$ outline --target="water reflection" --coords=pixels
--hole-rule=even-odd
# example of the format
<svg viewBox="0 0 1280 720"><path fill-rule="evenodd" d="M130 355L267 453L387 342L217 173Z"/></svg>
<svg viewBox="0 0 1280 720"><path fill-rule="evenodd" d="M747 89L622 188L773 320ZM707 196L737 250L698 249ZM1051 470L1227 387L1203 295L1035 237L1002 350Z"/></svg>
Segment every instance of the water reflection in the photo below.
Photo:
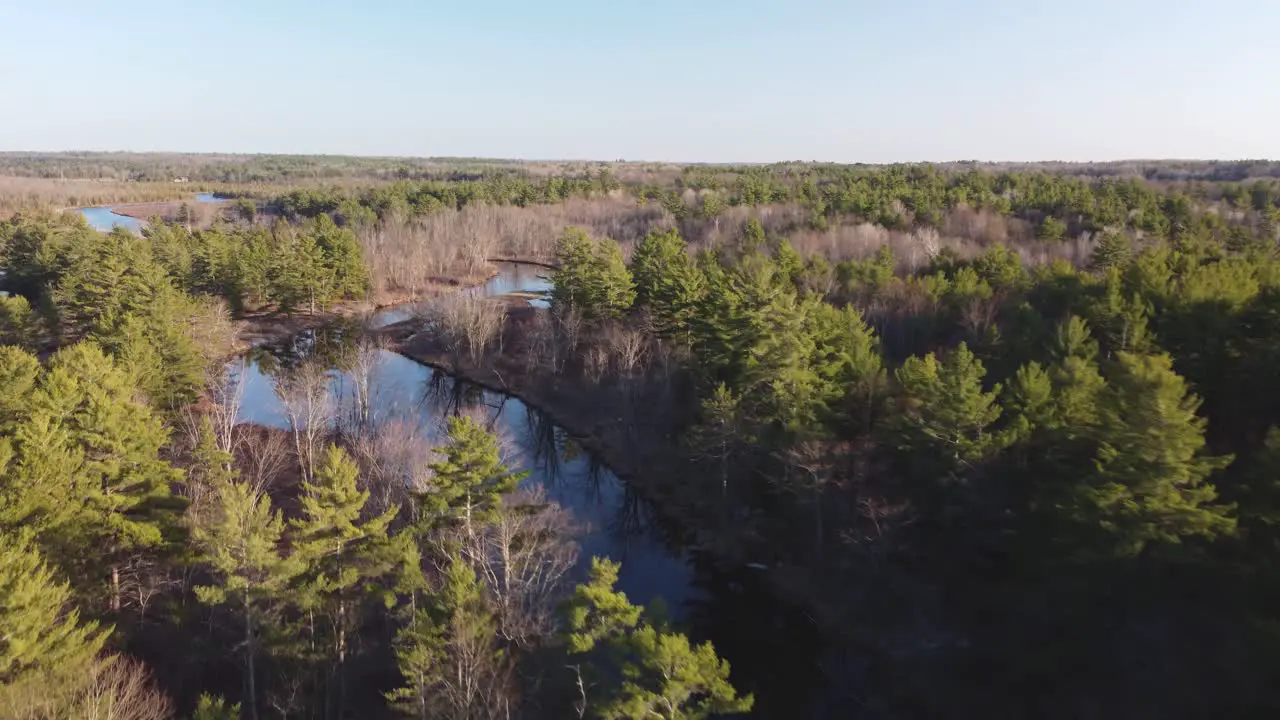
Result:
<svg viewBox="0 0 1280 720"><path fill-rule="evenodd" d="M548 498L568 509L582 528L578 538L584 560L578 576L585 575L585 559L603 555L622 562L619 586L635 603L661 602L671 619L688 627L695 640L711 640L732 666L735 685L757 695L757 717L849 717L849 696L826 697L836 685L841 694L857 684L827 681L828 671L821 663L826 643L805 613L779 602L749 568L728 572L690 548L695 545L670 516L657 513L651 504L541 412L514 398L451 377L389 351L374 351L368 363L352 361L360 355L350 326L320 329L255 353L243 367L244 397L239 420L282 428L289 426L283 408L273 389L273 377L297 368L306 359L320 359L328 369L327 388L339 429L362 421L375 427L382 423L407 423L424 443L439 443L446 418L468 412L484 422L506 442L513 467L530 472L525 482L542 486ZM511 286L524 290L538 274L528 271L520 281L502 274L503 281L488 286L492 291ZM368 404L367 415L358 411L362 396Z"/></svg>
<svg viewBox="0 0 1280 720"><path fill-rule="evenodd" d="M459 291L463 294L476 294L486 297L506 295L516 293L538 296L545 295L551 291L552 285L548 269L525 263L498 262L498 273L483 284ZM409 305L398 305L381 310L374 314L370 320L371 327L383 327L408 320L413 317L413 308ZM534 297L527 301L535 307L548 307L546 299Z"/></svg>
<svg viewBox="0 0 1280 720"><path fill-rule="evenodd" d="M376 427L380 423L410 422L428 442L440 442L445 418L463 413L474 414L502 439L510 451L514 467L531 472L526 482L541 484L550 498L570 510L584 529L579 539L585 557L603 555L625 562L619 586L638 603L661 597L676 611L690 596L689 570L681 554L671 551L658 533L649 533L652 514L626 485L589 453L562 451L571 446L560 429L535 410L516 399L456 379L392 352L379 350L370 368L367 386L369 401L367 422ZM287 429L287 414L274 389L275 380L296 367L308 356L332 361L348 355L341 348L348 335L320 332L280 346L264 348L252 356L239 371L244 390L239 421ZM348 366L328 364L329 405L334 409L332 424L339 430L355 432L348 424L361 417L359 388L365 387Z"/></svg>

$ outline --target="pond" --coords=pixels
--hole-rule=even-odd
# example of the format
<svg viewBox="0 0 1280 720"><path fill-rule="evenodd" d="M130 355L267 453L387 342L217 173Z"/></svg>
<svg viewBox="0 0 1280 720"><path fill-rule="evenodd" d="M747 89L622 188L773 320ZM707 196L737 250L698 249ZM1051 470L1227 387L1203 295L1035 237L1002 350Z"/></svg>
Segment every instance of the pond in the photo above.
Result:
<svg viewBox="0 0 1280 720"><path fill-rule="evenodd" d="M661 599L670 617L684 626L695 641L711 640L732 665L734 684L757 695L756 716L822 717L819 700L831 692L819 665L825 643L806 614L777 600L751 568L726 571L687 544L680 530L665 522L660 512L590 453L583 450L542 413L516 399L449 376L391 351L377 351L368 376L368 424L393 423L414 429L419 441L436 444L448 417L465 411L485 423L505 442L512 465L530 473L524 483L542 486L547 496L571 512L580 529L577 538L583 559L579 579L590 556L608 557L622 563L618 587L639 605ZM239 421L280 428L289 427L282 404L274 391L272 372L302 358L324 357L356 334L349 328L312 330L273 347L261 348L232 366L243 384ZM492 296L515 292L543 293L550 288L545 269L523 264L501 263L499 275L472 291ZM355 376L332 365L328 395L339 425L359 417ZM409 318L405 308L391 308L373 318L377 326Z"/></svg>

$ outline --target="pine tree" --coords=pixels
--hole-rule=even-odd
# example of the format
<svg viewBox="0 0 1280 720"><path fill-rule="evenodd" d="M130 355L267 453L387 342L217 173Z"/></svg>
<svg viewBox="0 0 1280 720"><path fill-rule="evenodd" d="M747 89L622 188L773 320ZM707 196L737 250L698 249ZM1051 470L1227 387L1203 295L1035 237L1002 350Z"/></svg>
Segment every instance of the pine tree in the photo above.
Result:
<svg viewBox="0 0 1280 720"><path fill-rule="evenodd" d="M630 310L635 300L635 290L631 275L623 258L621 250L616 241L606 238L597 242L594 249L587 289L589 300L586 308L588 314L604 317L618 317Z"/></svg>
<svg viewBox="0 0 1280 720"><path fill-rule="evenodd" d="M326 684L325 703L334 714L342 714L345 701L345 669L365 600L380 590L386 603L392 603L391 582L383 582L397 571L397 560L417 564L416 553L396 554L399 547L388 538L388 528L399 510L395 506L379 516L360 521L370 493L358 489L358 467L341 448L330 446L313 479L303 484L302 517L290 523L293 559L302 569L292 582L291 600L309 620L305 632L313 646L318 644L324 648L317 651L336 678L336 688Z"/></svg>
<svg viewBox="0 0 1280 720"><path fill-rule="evenodd" d="M191 720L239 720L241 716L240 704L232 704L220 697L212 696L208 694L201 694Z"/></svg>
<svg viewBox="0 0 1280 720"><path fill-rule="evenodd" d="M236 616L242 640L239 649L243 659L244 699L250 718L257 718L257 660L264 632L273 621L284 602L287 585L300 569L292 558L282 555L281 544L285 524L279 514L271 509L269 498L238 482L224 482L216 490L212 508L205 520L193 528L193 538L211 572L214 584L195 587L197 598L204 604L225 607Z"/></svg>
<svg viewBox="0 0 1280 720"><path fill-rule="evenodd" d="M749 712L753 704L752 696L739 697L729 681L729 664L719 658L710 642L694 647L685 635L671 631L661 622L652 622L620 592L614 589L620 565L595 557L587 583L578 586L566 604L566 641L571 656L581 656L589 664L575 666L592 681L596 697L583 709L594 717L643 720L651 717L700 720L712 715Z"/></svg>
<svg viewBox="0 0 1280 720"><path fill-rule="evenodd" d="M702 291L702 276L689 258L684 241L676 230L666 232L654 231L649 233L636 248L632 258L631 271L636 287L636 305L650 308L657 331L664 336L687 336L689 322Z"/></svg>
<svg viewBox="0 0 1280 720"><path fill-rule="evenodd" d="M598 644L613 641L626 636L640 621L641 609L631 604L626 595L615 589L621 567L619 563L593 556L587 582L576 586L571 597L565 602L566 622L566 640L571 653L579 654L590 652Z"/></svg>
<svg viewBox="0 0 1280 720"><path fill-rule="evenodd" d="M457 556L450 558L442 579L442 587L435 593L429 606L416 612L407 626L396 637L397 664L405 684L388 694L387 698L405 713L420 718L455 718L492 717L509 703L510 666L508 656L497 644L497 617L485 598L484 587L468 564Z"/></svg>
<svg viewBox="0 0 1280 720"><path fill-rule="evenodd" d="M32 309L26 297L9 295L0 297L0 345L19 346L28 350L36 350L42 342L39 317Z"/></svg>
<svg viewBox="0 0 1280 720"><path fill-rule="evenodd" d="M0 524L10 527L25 526L37 531L41 548L86 594L85 600L106 600L113 612L121 607L119 568L135 555L177 552L182 540L180 517L185 503L172 492L182 475L161 456L169 435L159 418L134 398L135 391L128 377L92 343L80 343L55 353L48 370L40 374L23 408L11 408L12 433L7 445L12 455L9 472L0 484ZM12 355L11 377L20 386L31 387L31 367ZM106 589L95 582L103 572L110 573Z"/></svg>
<svg viewBox="0 0 1280 720"><path fill-rule="evenodd" d="M0 533L0 713L7 717L60 717L69 699L86 680L110 633L95 623L81 623L77 612L71 605L71 591L43 561L28 532L10 533Z"/></svg>
<svg viewBox="0 0 1280 720"><path fill-rule="evenodd" d="M938 462L945 481L961 481L966 470L998 448L1000 438L989 429L1000 416L1001 408L996 402L1000 389L999 383L989 392L983 389L985 367L962 342L941 364L932 353L922 358L910 357L896 373L902 387L904 404L902 422L904 432L902 449L909 454L923 454Z"/></svg>
<svg viewBox="0 0 1280 720"><path fill-rule="evenodd" d="M333 279L332 295L336 298L358 298L366 294L369 288L369 272L358 240L354 232L347 227L339 228L325 213L317 217L311 231L323 257L323 263L326 269L326 276Z"/></svg>
<svg viewBox="0 0 1280 720"><path fill-rule="evenodd" d="M594 246L590 237L582 228L570 227L556 240L555 254L556 268L552 274L553 285L552 296L553 302L563 305L582 309L588 306L592 300L589 285L593 262Z"/></svg>
<svg viewBox="0 0 1280 720"><path fill-rule="evenodd" d="M510 471L502 461L496 437L469 416L451 417L448 424L448 442L440 451L444 458L430 466L433 473L429 488L417 496L422 522L427 529L457 523L469 534L479 525L488 521L500 508L502 495L513 490L528 473Z"/></svg>
<svg viewBox="0 0 1280 720"><path fill-rule="evenodd" d="M764 250L767 244L766 234L759 220L755 218L750 218L746 223L743 229L740 241L740 248L743 253L749 253L758 252Z"/></svg>
<svg viewBox="0 0 1280 720"><path fill-rule="evenodd" d="M813 349L809 362L823 384L821 394L824 419L833 419L869 432L875 407L886 381L878 341L857 310L851 306L839 309L823 302L811 301L804 304L807 333L813 338Z"/></svg>
<svg viewBox="0 0 1280 720"><path fill-rule="evenodd" d="M690 434L690 444L696 454L713 462L721 487L721 497L727 496L733 460L744 447L749 445L751 439L745 426L740 400L722 382L702 404L699 421Z"/></svg>
<svg viewBox="0 0 1280 720"><path fill-rule="evenodd" d="M1176 543L1189 536L1211 537L1235 531L1230 506L1212 504L1218 495L1207 476L1230 463L1230 458L1203 455L1205 420L1196 415L1200 400L1188 392L1184 380L1173 371L1170 357L1119 353L1117 371L1101 399L1095 475L1078 492L1076 512L1080 521L1101 531L1115 552L1125 555L1138 554L1150 543Z"/></svg>
<svg viewBox="0 0 1280 720"><path fill-rule="evenodd" d="M1095 248L1090 263L1093 268L1098 269L1123 268L1129 261L1132 254L1132 248L1128 237L1121 233L1109 232L1103 234Z"/></svg>

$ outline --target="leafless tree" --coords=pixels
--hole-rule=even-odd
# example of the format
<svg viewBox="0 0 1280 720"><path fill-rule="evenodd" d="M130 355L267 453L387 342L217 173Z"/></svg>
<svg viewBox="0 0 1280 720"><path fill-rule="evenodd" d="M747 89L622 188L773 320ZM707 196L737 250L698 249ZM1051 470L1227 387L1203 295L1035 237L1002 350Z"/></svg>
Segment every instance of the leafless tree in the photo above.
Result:
<svg viewBox="0 0 1280 720"><path fill-rule="evenodd" d="M112 656L97 664L90 674L85 692L78 701L75 711L67 716L92 720L166 720L173 717L174 708L169 698L156 688L147 669L139 662L124 656Z"/></svg>
<svg viewBox="0 0 1280 720"><path fill-rule="evenodd" d="M237 467L241 481L247 484L258 493L265 492L285 470L289 463L289 449L285 434L271 429L245 426L239 426L237 430Z"/></svg>
<svg viewBox="0 0 1280 720"><path fill-rule="evenodd" d="M306 362L297 367L285 372L275 378L274 389L283 406L294 441L297 458L304 482L311 482L316 460L323 439L328 436L335 416L334 400L330 390L331 378L327 369L318 363Z"/></svg>
<svg viewBox="0 0 1280 720"><path fill-rule="evenodd" d="M606 340L609 344L617 371L623 377L631 377L642 364L646 354L648 343L647 335L642 329L621 323L612 323L605 333Z"/></svg>
<svg viewBox="0 0 1280 720"><path fill-rule="evenodd" d="M237 338L237 330L226 302L221 299L203 297L197 300L186 331L192 338L205 361L206 367L212 373L216 373L235 349Z"/></svg>
<svg viewBox="0 0 1280 720"><path fill-rule="evenodd" d="M433 450L428 441L423 437L416 422L401 418L378 423L373 430L358 437L352 443L352 452L362 471L360 477L362 488L371 494L365 511L375 515L404 502L409 490L424 487L429 479Z"/></svg>
<svg viewBox="0 0 1280 720"><path fill-rule="evenodd" d="M500 338L507 312L505 305L500 302L468 294L454 294L419 304L415 309L415 315L431 324L450 352L459 358L465 355L473 363L479 363L488 349Z"/></svg>
<svg viewBox="0 0 1280 720"><path fill-rule="evenodd" d="M602 379L609 366L609 349L598 343L594 343L587 349L583 360L585 373L592 383L598 384Z"/></svg>
<svg viewBox="0 0 1280 720"><path fill-rule="evenodd" d="M559 372L561 368L559 348L554 335L553 320L550 313L539 311L524 327L524 352L523 357L526 371L532 374L546 366L553 372Z"/></svg>
<svg viewBox="0 0 1280 720"><path fill-rule="evenodd" d="M352 434L359 436L370 430L372 422L372 410L375 403L373 396L373 380L374 372L385 349L384 343L379 336L365 335L358 344L347 375L350 380L353 393L350 423Z"/></svg>
<svg viewBox="0 0 1280 720"><path fill-rule="evenodd" d="M507 641L523 645L545 636L552 631L557 603L567 575L577 562L580 550L572 538L575 527L570 513L546 498L544 490L540 486L530 489L520 489L504 498L502 511L491 525L465 539L464 553L480 578L484 580L498 614L500 633Z"/></svg>
<svg viewBox="0 0 1280 720"><path fill-rule="evenodd" d="M555 325L559 336L562 340L561 345L565 350L567 357L573 357L577 352L578 346L581 340L585 324L585 320L580 311L572 307L560 307L554 310Z"/></svg>
<svg viewBox="0 0 1280 720"><path fill-rule="evenodd" d="M234 361L219 367L212 376L209 388L210 409L209 415L218 449L233 456L236 451L235 443L236 437L235 429L241 410L245 388L244 378L248 367L247 360L242 355Z"/></svg>

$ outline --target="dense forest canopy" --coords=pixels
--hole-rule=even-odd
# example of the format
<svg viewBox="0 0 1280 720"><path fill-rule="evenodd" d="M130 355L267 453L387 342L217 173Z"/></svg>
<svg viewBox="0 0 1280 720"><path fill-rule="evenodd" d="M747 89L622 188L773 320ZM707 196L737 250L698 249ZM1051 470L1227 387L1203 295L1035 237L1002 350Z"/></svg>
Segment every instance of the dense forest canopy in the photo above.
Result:
<svg viewBox="0 0 1280 720"><path fill-rule="evenodd" d="M547 164L366 158L2 153L0 174L207 181L239 199L205 220L156 218L139 233L95 231L75 214L25 209L0 222L0 606L0 716L83 717L113 704L142 708L122 717L507 717L698 718L750 713L781 717L1265 717L1280 710L1272 669L1280 665L1276 525L1280 510L1280 181L1276 163L1199 163L679 166L614 163ZM380 422L366 405L340 417L325 399L335 372L348 373L364 403L375 352L388 348L540 401L621 466L699 552L760 575L760 588L800 605L829 639L802 693L752 664L750 646L766 628L733 628L710 641L659 606L641 607L617 589L618 563L579 556L572 524L514 468L500 438L467 414L444 417L437 443ZM295 353L270 365L272 389L289 412L287 430L238 423L236 381L227 364L264 328L280 330ZM492 258L536 259L554 267L545 307L436 292L485 277ZM401 325L376 330L351 319L360 307L422 299Z"/></svg>

